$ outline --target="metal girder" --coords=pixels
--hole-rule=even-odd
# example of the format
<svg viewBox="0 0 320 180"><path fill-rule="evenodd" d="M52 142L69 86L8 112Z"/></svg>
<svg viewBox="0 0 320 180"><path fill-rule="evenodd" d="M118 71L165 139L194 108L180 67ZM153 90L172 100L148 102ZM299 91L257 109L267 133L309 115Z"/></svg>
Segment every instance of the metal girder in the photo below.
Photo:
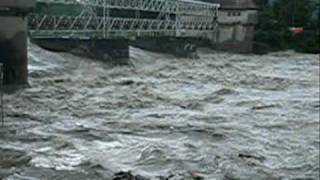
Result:
<svg viewBox="0 0 320 180"><path fill-rule="evenodd" d="M38 2L54 3L72 5L81 5L83 11L78 15L74 16L60 15L59 16L46 14L31 14L29 17L29 32L32 37L48 37L63 36L77 38L99 38L122 37L128 36L128 38L138 36L180 36L181 32L187 37L189 32L190 36L197 36L198 32L215 32L217 28L217 15L219 4L202 3L190 0L38 0ZM135 10L138 15L140 11L153 12L158 13L158 18L154 19L144 19L137 16L131 18L111 17L108 12L111 9ZM103 15L96 13L96 8L103 8ZM161 18L166 15L171 16L175 18Z"/></svg>
<svg viewBox="0 0 320 180"><path fill-rule="evenodd" d="M208 15L212 14L212 10L220 8L220 4L206 3L190 0L37 0L37 2L40 2L52 4L57 4L80 5L88 7L88 6L105 8L118 9L138 10L142 11L157 12L176 13L194 15Z"/></svg>

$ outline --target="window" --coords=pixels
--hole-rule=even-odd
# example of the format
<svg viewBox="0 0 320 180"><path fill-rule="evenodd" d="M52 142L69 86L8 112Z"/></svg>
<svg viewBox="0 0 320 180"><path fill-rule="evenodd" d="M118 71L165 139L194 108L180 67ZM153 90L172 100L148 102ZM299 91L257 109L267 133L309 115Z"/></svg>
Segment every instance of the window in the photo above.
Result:
<svg viewBox="0 0 320 180"><path fill-rule="evenodd" d="M232 11L234 12L230 11L226 14L229 16L241 16L241 12L239 11Z"/></svg>

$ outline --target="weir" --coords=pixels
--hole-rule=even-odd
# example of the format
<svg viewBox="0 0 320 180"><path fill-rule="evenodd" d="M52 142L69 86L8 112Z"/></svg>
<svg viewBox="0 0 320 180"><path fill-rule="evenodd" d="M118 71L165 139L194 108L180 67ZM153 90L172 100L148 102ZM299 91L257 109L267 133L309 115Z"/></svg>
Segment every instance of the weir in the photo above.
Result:
<svg viewBox="0 0 320 180"><path fill-rule="evenodd" d="M27 67L27 19L26 17L29 12L31 12L34 7L35 3L33 0L1 0L0 3L0 61L4 66L4 84L23 84L27 83L28 72Z"/></svg>

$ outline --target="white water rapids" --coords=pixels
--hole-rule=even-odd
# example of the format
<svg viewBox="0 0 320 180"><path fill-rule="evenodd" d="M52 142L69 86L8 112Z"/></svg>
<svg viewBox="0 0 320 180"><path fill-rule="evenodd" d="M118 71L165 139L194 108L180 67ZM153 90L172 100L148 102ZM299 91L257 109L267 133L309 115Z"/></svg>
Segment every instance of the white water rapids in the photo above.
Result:
<svg viewBox="0 0 320 180"><path fill-rule="evenodd" d="M6 121L0 132L0 178L11 180L59 179L84 180L113 179L116 172L125 171L151 179L168 179L173 180L202 178L208 180L270 180L274 179L303 180L319 180L319 175L319 56L292 52L282 52L265 55L240 55L216 52L209 50L199 50L199 59L176 58L167 54L153 53L135 48L131 48L130 66L114 66L95 60L79 57L65 53L55 53L44 50L34 45L29 45L29 59L30 87L5 96Z"/></svg>

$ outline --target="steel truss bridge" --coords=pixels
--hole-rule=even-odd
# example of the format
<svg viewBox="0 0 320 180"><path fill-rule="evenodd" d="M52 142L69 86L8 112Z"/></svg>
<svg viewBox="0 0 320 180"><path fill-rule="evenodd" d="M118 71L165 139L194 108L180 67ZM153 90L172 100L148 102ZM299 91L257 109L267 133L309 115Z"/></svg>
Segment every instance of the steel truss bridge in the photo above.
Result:
<svg viewBox="0 0 320 180"><path fill-rule="evenodd" d="M190 0L37 0L37 6L36 11L28 16L29 20L28 23L30 36L34 38L66 38L89 39L95 38L99 39L120 38L132 38L146 36L150 36L154 37L159 36L184 37L206 37L210 34L215 33L217 29L217 20L219 4L206 3Z"/></svg>

